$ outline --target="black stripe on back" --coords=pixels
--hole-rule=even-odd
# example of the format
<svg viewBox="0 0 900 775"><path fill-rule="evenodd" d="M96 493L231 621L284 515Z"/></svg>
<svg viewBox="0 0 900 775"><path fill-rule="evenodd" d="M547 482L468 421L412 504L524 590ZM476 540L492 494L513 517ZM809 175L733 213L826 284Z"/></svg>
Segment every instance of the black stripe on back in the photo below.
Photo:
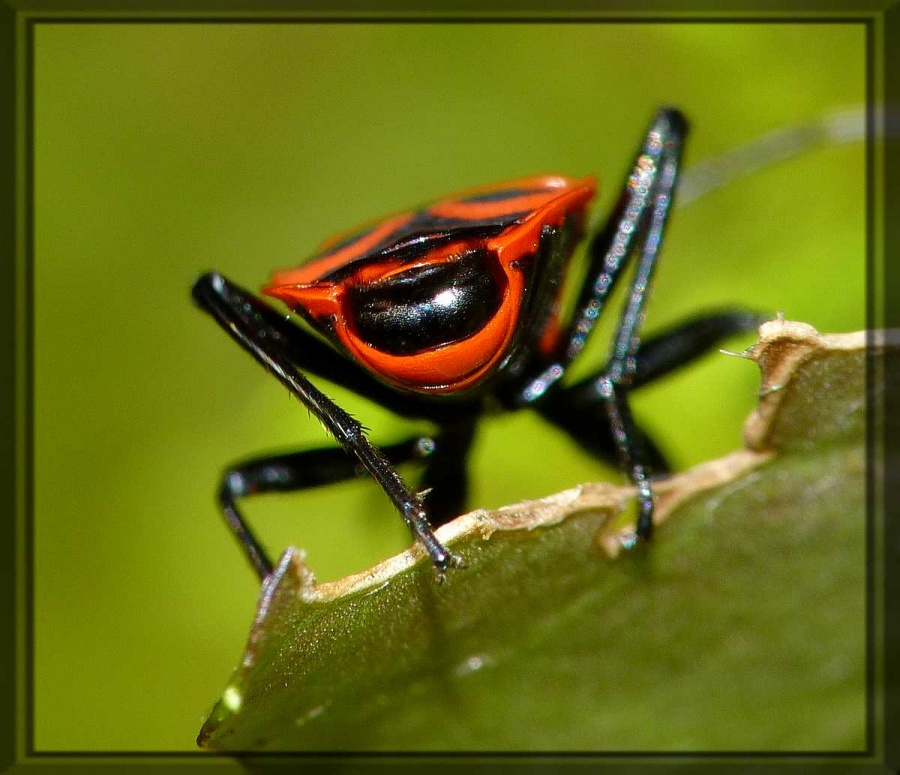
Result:
<svg viewBox="0 0 900 775"><path fill-rule="evenodd" d="M485 219L457 219L436 217L426 210L420 212L365 253L328 273L321 279L338 282L364 266L387 259L399 260L405 262L419 258L435 248L451 241L485 239L499 234L531 211L523 211Z"/></svg>
<svg viewBox="0 0 900 775"><path fill-rule="evenodd" d="M548 188L518 188L501 190L479 194L459 199L459 203L470 203L499 202L520 197L547 193Z"/></svg>

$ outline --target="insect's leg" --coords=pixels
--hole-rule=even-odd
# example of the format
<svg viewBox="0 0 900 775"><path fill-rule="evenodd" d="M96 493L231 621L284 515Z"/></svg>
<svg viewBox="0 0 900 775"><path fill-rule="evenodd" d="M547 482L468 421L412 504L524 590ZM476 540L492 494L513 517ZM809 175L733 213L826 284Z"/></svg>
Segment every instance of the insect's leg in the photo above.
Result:
<svg viewBox="0 0 900 775"><path fill-rule="evenodd" d="M450 425L443 426L434 441L433 447L427 459L425 471L421 480L427 510L434 524L442 525L460 515L465 508L468 492L467 458L474 438L475 424L472 419L466 419Z"/></svg>
<svg viewBox="0 0 900 775"><path fill-rule="evenodd" d="M556 390L535 407L542 417L568 434L579 447L601 462L614 465L620 462L618 448L610 422L605 400L601 399L592 381ZM654 474L668 474L671 470L668 460L656 443L640 427L636 427L645 461Z"/></svg>
<svg viewBox="0 0 900 775"><path fill-rule="evenodd" d="M617 205L604 228L592 239L589 249L591 271L578 299L575 313L560 342L557 361L544 368L519 394L518 403L537 405L565 373L566 369L582 350L625 264L634 252L638 252L637 266L625 307L620 317L607 367L598 381L599 393L606 407L608 419L622 465L637 488L640 508L637 530L639 538L649 538L652 531L653 498L645 456L628 404L627 393L636 368L636 354L639 342L638 334L669 211L671 207L683 143L687 130L686 121L678 111L666 108L657 114L640 148Z"/></svg>
<svg viewBox="0 0 900 775"><path fill-rule="evenodd" d="M223 329L289 390L320 422L339 443L346 453L352 456L374 477L428 553L439 574L456 564L456 559L435 537L420 499L403 481L395 468L380 450L369 442L360 423L313 385L295 366L281 345L282 333L272 323L272 310L264 302L230 282L217 272L210 272L201 276L194 285L192 293L195 302L215 319Z"/></svg>
<svg viewBox="0 0 900 775"><path fill-rule="evenodd" d="M556 357L551 363L540 366L538 373L527 374L515 390L511 404L530 405L540 402L564 375L568 367L581 353L622 273L625 264L635 251L636 243L642 243L641 256L630 294L616 334L610 365L615 361L618 369L628 364L631 347L636 345L635 333L639 325L671 201L687 124L681 113L672 109L663 109L657 114L639 150L617 203L605 224L592 239L588 249L589 268L571 319L560 334Z"/></svg>
<svg viewBox="0 0 900 775"><path fill-rule="evenodd" d="M687 130L686 123L678 112L667 110L658 114L645 140L625 189L623 198L627 203L623 211L617 215L613 228L604 230L591 246L593 255L603 254L601 275L594 285L593 300L603 306L605 277L619 272L622 263L630 254L635 236L640 240L637 268L624 309L620 317L606 371L597 382L599 393L606 405L609 421L623 467L638 490L639 512L636 536L649 540L653 526L653 496L645 454L629 406L628 389L635 370L640 328L666 222L672 202L684 137ZM583 346L582 326L577 322L565 357L574 358ZM582 320L590 308L580 311Z"/></svg>
<svg viewBox="0 0 900 775"><path fill-rule="evenodd" d="M772 314L765 314L749 310L734 308L701 313L679 321L675 324L641 341L634 357L635 366L630 379L630 390L652 382L706 354L729 337L739 334L754 331L763 323L773 318ZM584 380L581 384L585 385L592 380Z"/></svg>
<svg viewBox="0 0 900 775"><path fill-rule="evenodd" d="M645 445L646 439L636 426L626 397L631 389L665 374L696 356L727 334L750 330L758 326L765 318L755 313L735 312L697 318L674 330L650 340L645 348L641 348L638 333L642 315L641 307L649 287L649 271L643 280L640 268L635 282L640 288L632 290L632 303L639 294L641 301L629 306L620 321L612 354L604 373L595 379L591 388L606 404L613 436L618 448L623 466L638 489L639 513L636 533L639 539L649 539L653 529L653 498L650 480L651 471ZM648 246L659 240L651 224L651 232L647 235L642 262L647 258Z"/></svg>
<svg viewBox="0 0 900 775"><path fill-rule="evenodd" d="M704 355L732 335L753 330L770 317L744 310L735 309L710 312L688 318L642 341L635 355L636 366L629 389L650 383ZM572 385L551 390L535 408L543 417L565 431L588 453L605 462L615 462L617 449L601 392L601 381L609 369L605 367ZM669 472L670 468L662 451L641 429L636 429L648 467L656 474Z"/></svg>
<svg viewBox="0 0 900 775"><path fill-rule="evenodd" d="M637 270L615 340L613 356L624 363L633 347L634 331L639 326L673 196L687 124L682 114L674 109L664 109L657 114L641 146L616 207L605 225L592 240L589 249L592 271L583 289L567 333L563 361L569 364L581 352L626 261L639 242L641 250Z"/></svg>
<svg viewBox="0 0 900 775"><path fill-rule="evenodd" d="M265 456L243 461L228 468L223 476L218 493L219 506L227 524L245 553L251 565L262 580L273 570L273 563L247 523L237 504L238 500L255 495L277 492L292 492L338 482L364 475L367 471L340 448L322 448L290 453ZM396 465L429 455L433 445L432 439L417 437L383 448L384 454L391 464Z"/></svg>

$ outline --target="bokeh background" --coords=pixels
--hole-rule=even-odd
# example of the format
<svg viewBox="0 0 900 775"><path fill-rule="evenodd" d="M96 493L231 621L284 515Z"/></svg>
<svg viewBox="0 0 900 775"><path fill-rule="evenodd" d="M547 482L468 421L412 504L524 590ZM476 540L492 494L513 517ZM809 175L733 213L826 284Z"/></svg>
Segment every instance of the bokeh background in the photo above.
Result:
<svg viewBox="0 0 900 775"><path fill-rule="evenodd" d="M536 173L599 174L603 184L597 212L607 212L649 119L658 105L680 105L692 119L687 168L778 129L795 127L865 99L865 35L861 25L789 24L428 24L41 24L35 33L34 497L34 731L37 750L194 750L194 736L241 654L256 601L257 583L219 518L212 496L224 464L249 454L322 445L324 433L288 395L189 302L189 286L200 271L215 267L252 288L264 282L270 269L294 265L331 233L471 185ZM644 330L651 331L701 308L739 302L811 323L823 331L851 331L865 324L865 171L862 142L823 146L741 178L675 211ZM410 536L373 483L361 481L295 496L263 498L246 504L248 513L275 556L288 544L303 546L319 579L336 579L407 547ZM754 364L717 354L634 397L635 412L681 468L736 449L759 382ZM617 474L583 458L562 435L524 413L486 421L474 455L473 506L492 507ZM327 384L328 391L371 427L374 441L391 441L411 426ZM602 360L606 342L600 333L581 369Z"/></svg>

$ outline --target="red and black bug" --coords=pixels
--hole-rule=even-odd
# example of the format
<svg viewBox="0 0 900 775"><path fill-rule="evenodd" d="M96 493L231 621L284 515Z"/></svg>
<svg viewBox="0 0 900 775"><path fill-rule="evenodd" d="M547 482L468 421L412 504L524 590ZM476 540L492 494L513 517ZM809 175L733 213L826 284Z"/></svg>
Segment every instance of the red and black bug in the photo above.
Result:
<svg viewBox="0 0 900 775"><path fill-rule="evenodd" d="M227 522L262 579L274 566L236 506L239 498L266 492L299 490L368 473L375 478L429 554L440 576L458 561L435 537L431 526L449 521L464 509L467 486L466 460L478 419L486 409L532 409L568 433L582 448L601 459L617 458L638 490L640 510L635 536L648 540L653 526L652 474L669 470L661 452L637 426L629 409L628 392L703 354L725 336L754 328L762 317L737 309L699 315L642 342L639 330L677 178L686 125L678 110L659 111L640 147L616 208L588 246L588 271L570 319L562 319L560 305L573 251L584 235L586 209L596 190L595 179L541 176L475 189L330 239L305 265L274 273L263 293L284 303L306 323L300 326L217 272L202 274L193 287L193 299L321 421L341 446L253 459L228 468L219 490L219 503ZM369 442L361 425L310 382L307 372L358 392L399 415L433 422L438 432L379 448ZM607 363L577 384L563 385L562 379L582 348L631 255L638 263ZM425 469L418 492L402 481L397 464L421 458Z"/></svg>

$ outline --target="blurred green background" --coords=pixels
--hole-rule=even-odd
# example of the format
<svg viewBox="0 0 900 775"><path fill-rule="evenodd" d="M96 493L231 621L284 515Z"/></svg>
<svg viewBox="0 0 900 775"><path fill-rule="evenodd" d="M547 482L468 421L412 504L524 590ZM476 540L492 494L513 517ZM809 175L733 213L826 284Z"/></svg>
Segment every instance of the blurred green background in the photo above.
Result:
<svg viewBox="0 0 900 775"><path fill-rule="evenodd" d="M241 654L256 601L257 583L219 518L212 496L225 463L254 453L324 444L321 428L190 302L188 289L199 272L213 267L254 288L274 269L294 265L333 232L468 186L542 172L601 175L600 213L608 210L638 142L658 105L680 105L693 121L686 167L780 128L795 126L865 100L864 29L857 24L671 24L190 24L39 25L35 37L35 655L35 743L38 750L194 750L194 736ZM860 142L824 147L764 169L676 210L653 292L647 332L701 308L738 302L806 321L825 331L859 330L865 323L864 148ZM407 547L409 535L374 484L362 481L300 495L252 500L246 510L275 556L288 543L304 547L319 580L335 579ZM752 363L717 355L635 396L635 412L681 468L740 446L742 421L753 405L758 379ZM619 476L583 458L562 435L524 413L486 421L473 460L473 506L494 506L547 494L578 482ZM326 386L384 442L410 428L374 406ZM602 360L606 343L599 334L582 368Z"/></svg>

